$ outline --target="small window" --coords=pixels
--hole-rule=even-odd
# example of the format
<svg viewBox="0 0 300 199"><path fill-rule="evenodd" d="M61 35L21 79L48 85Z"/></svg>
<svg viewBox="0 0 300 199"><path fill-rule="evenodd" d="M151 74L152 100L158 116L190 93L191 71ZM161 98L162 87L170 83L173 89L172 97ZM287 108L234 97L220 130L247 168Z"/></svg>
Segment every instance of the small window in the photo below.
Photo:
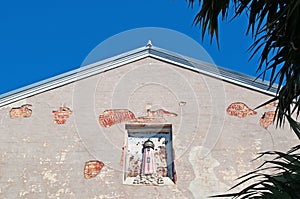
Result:
<svg viewBox="0 0 300 199"><path fill-rule="evenodd" d="M124 184L141 185L167 185L174 184L174 162L172 142L172 124L126 124L125 127L127 132L126 137L126 149L124 155Z"/></svg>

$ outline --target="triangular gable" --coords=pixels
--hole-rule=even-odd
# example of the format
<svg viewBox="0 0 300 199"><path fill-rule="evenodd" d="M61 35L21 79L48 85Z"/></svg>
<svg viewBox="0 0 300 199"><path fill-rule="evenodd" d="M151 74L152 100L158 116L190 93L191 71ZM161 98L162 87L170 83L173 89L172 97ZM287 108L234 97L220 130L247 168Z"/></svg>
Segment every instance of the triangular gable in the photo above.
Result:
<svg viewBox="0 0 300 199"><path fill-rule="evenodd" d="M129 63L148 57L154 58L192 71L206 75L231 83L253 90L270 95L274 96L278 87L274 86L269 89L269 85L267 81L263 81L250 76L239 73L220 67L216 67L215 65L208 63L189 57L153 46L148 45L143 47L97 62L62 74L21 88L4 94L0 95L0 107L49 90L56 88L105 72L122 66Z"/></svg>

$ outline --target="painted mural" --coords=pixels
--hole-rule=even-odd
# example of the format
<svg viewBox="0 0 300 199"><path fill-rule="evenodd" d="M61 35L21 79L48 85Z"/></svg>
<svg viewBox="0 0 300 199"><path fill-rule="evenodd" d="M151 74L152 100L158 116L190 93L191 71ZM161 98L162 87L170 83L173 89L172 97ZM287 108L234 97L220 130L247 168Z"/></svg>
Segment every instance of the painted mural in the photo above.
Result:
<svg viewBox="0 0 300 199"><path fill-rule="evenodd" d="M145 134L139 133L135 135L131 134L128 137L126 145L122 147L122 152L120 162L120 166L124 167L124 184L145 185L157 185L174 184L174 171L172 167L171 157L167 158L167 151L167 147L172 148L167 145L169 141L169 135L158 136L158 134L153 132L149 132ZM146 104L146 115L137 118L134 113L127 109L110 109L106 110L99 115L99 123L103 128L108 128L114 125L126 122L131 123L162 123L167 121L164 118L165 116L170 117L177 117L176 113L161 109L151 110L151 104ZM151 147L146 147L147 143L152 143ZM168 172L168 165L170 169Z"/></svg>
<svg viewBox="0 0 300 199"><path fill-rule="evenodd" d="M128 147L127 152L128 154L126 158L127 166L125 171L126 179L128 182L128 184L152 184L159 185L165 184L165 180L167 176L168 167L167 163L167 159L166 146L167 142L165 138L161 137L155 138L150 138L152 139L147 138L129 137L128 140Z"/></svg>

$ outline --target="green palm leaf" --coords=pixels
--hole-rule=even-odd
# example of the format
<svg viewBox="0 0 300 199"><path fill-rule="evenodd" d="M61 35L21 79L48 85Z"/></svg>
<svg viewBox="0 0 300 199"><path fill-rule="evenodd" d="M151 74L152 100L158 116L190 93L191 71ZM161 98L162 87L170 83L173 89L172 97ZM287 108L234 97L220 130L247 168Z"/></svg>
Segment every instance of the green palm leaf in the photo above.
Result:
<svg viewBox="0 0 300 199"><path fill-rule="evenodd" d="M278 81L278 85L277 96L273 98L279 100L279 104L276 110L277 126L282 127L287 119L287 121L300 140L299 124L296 120L300 112L300 24L300 0L294 0L231 0L188 0L189 6L193 7L198 1L199 11L194 20L194 24L201 27L202 40L206 32L210 34L210 41L215 36L219 47L218 29L219 21L227 21L229 11L234 13L233 19L244 13L248 16L248 25L246 34L252 34L253 39L253 43L248 49L251 53L250 60L255 56L259 55L259 63L257 67L258 76L264 80L267 74L270 74L270 80L269 89Z"/></svg>
<svg viewBox="0 0 300 199"><path fill-rule="evenodd" d="M298 152L300 148L300 144L286 153L275 151L269 151L261 153L259 157L272 155L276 157L271 160L266 161L259 167L255 170L246 174L238 179L242 181L230 189L230 191L237 188L242 185L254 180L255 182L249 185L243 189L238 192L226 194L211 196L212 197L229 197L238 199L245 198L261 198L270 199L268 198L277 199L300 199L300 154L296 152Z"/></svg>

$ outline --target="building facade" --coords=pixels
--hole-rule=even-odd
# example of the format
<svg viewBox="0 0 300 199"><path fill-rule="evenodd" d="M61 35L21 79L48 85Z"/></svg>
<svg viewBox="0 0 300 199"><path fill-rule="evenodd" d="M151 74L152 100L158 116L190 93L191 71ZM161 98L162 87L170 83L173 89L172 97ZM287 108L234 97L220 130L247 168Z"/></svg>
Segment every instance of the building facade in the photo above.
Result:
<svg viewBox="0 0 300 199"><path fill-rule="evenodd" d="M276 88L267 89L267 83L258 81L254 82L254 78L231 71L156 47L147 46L107 59L9 93L1 96L0 103L0 115L1 119L0 132L0 198L181 198L206 198L211 195L224 193L236 183L235 179L260 165L260 161L252 161L259 152L270 150L287 150L296 143L297 139L289 128L278 129L272 124L276 104L271 104L255 110L254 108L272 97ZM145 163L148 157L154 163L145 173ZM149 148L149 155L144 154Z"/></svg>

